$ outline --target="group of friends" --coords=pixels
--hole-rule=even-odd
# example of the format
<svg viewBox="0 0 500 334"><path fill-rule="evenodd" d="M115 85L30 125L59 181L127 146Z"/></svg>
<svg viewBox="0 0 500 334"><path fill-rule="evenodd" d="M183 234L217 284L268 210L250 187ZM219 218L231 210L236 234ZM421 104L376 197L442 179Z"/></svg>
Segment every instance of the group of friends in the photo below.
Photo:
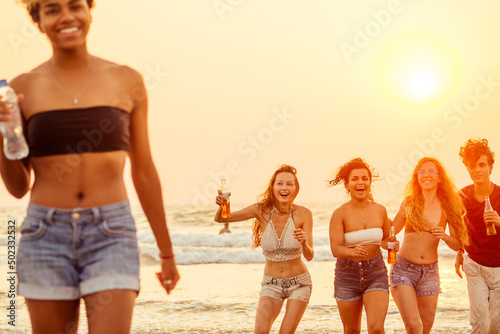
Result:
<svg viewBox="0 0 500 334"><path fill-rule="evenodd" d="M456 273L462 278L461 269L466 273L470 304L470 321L473 333L500 333L500 234L487 235L487 225L492 224L500 229L500 187L489 180L495 159L486 139L469 139L458 152L474 183L458 191L440 160L432 157L425 157L419 160L406 187L403 201L392 222L384 206L374 201L371 192L373 169L362 158L355 158L341 166L329 185L343 184L350 199L334 211L331 218L329 231L331 251L336 259L334 277L334 294L345 333L360 333L363 307L366 315L368 333L385 333L384 324L391 294L398 308L407 333L430 333L435 318L439 295L441 291L438 261L438 247L441 240L456 253ZM255 333L269 333L273 323L279 314L284 300L288 299L285 313L279 333L294 333L305 311L312 291L311 278L301 256L310 261L313 257L312 212L308 209L294 203L300 187L295 168L283 164L273 175L266 190L256 203L233 213L230 218L223 218L219 207L214 220L223 223L253 219L253 247L260 246L266 259L255 324ZM381 250L388 248L391 225L396 235L404 229L404 236L401 248L398 241L390 248L398 253L396 262L388 272ZM215 202L221 207L228 199L220 190ZM489 197L493 210L485 210L485 197Z"/></svg>
<svg viewBox="0 0 500 334"><path fill-rule="evenodd" d="M169 295L180 279L167 226L160 181L151 155L148 131L148 100L143 78L136 70L92 55L87 50L87 37L92 20L93 0L21 0L38 29L46 36L52 47L52 56L38 66L12 79L9 84L17 92L30 154L23 160L10 160L0 153L0 173L6 188L14 197L21 198L29 193L30 201L22 226L17 258L18 294L25 297L33 333L78 333L80 303L84 300L89 333L130 333L134 305L139 289L139 254L135 225L131 212L123 176L125 163L128 158L134 186L159 248L160 270L157 274L158 280ZM459 152L474 183L458 192L440 162L433 158L423 158L416 166L400 209L391 222L383 206L373 201L371 194L372 168L360 158L353 159L340 168L331 185L344 184L350 200L334 211L330 222L330 239L332 254L336 259L334 293L346 334L360 332L362 309L366 310L369 333L383 332L390 290L409 333L429 333L433 323L439 294L438 246L440 239L457 252L456 266L458 275L462 266L468 281L473 333L500 333L500 236L486 236L485 223L492 223L500 228L500 188L489 180L495 157L486 140L469 140ZM288 298L280 333L291 333L295 331L306 309L311 293L312 281L303 258L309 261L314 257L312 212L294 202L300 188L295 168L284 164L273 175L266 191L255 204L234 212L230 218L223 218L219 208L214 220L224 223L253 219L253 248L261 246L266 260L255 325L255 333L268 333L284 302ZM391 224L397 233L405 228L405 236L401 247L396 243L399 256L389 275L380 248L386 248ZM12 121L12 108L0 99L0 123ZM494 209L483 214L485 196L490 197ZM220 192L215 202L221 206L226 199Z"/></svg>

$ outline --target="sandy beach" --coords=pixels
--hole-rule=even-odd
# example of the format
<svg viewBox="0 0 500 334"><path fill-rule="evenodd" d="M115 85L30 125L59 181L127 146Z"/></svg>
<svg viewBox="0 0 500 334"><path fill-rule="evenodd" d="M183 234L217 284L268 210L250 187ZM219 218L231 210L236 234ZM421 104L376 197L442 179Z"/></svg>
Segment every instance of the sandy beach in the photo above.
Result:
<svg viewBox="0 0 500 334"><path fill-rule="evenodd" d="M155 277L155 273L158 269L157 264L143 263L141 271L142 290L137 298L132 327L132 333L252 333L254 319L264 264L217 264L179 265L181 280L171 295L167 296ZM342 333L342 326L333 297L333 275L334 261L323 261L307 263L313 279L313 292L309 306L296 333ZM468 303L465 279L458 278L452 269L453 259L446 258L440 261L442 288L435 324L432 333L468 333ZM30 333L28 314L22 296L16 299L16 327L9 326L5 317L0 324L0 332L17 333ZM394 303L391 298L386 323L386 333L404 333L404 326ZM82 305L79 333L86 333L86 322L84 306ZM272 328L272 333L277 333L284 314L284 308ZM8 285L6 280L1 280L0 287L3 297ZM7 298L1 297L1 309L6 310ZM365 319L363 319L363 332L366 333ZM445 305L455 305L451 309Z"/></svg>
<svg viewBox="0 0 500 334"><path fill-rule="evenodd" d="M137 300L137 306L148 302L152 314L156 315L154 320L144 316L135 316L133 327L151 327L152 333L212 333L215 325L225 328L227 333L249 333L253 331L254 318L264 264L204 264L198 265L180 266L181 280L176 289L170 296L166 297L159 284L154 278L155 267L148 266L142 269L143 290ZM325 328L327 333L342 333L342 325L333 296L333 277L334 261L324 261L307 263L313 279L313 291L309 306L296 333L323 333ZM453 270L453 259L447 258L440 261L442 290L434 327L432 333L467 333L469 326L468 321L468 299L465 279L460 279ZM386 323L386 333L405 333L404 326L395 304L391 298ZM277 333L284 314L284 308L273 326L272 333ZM458 312L440 305L459 305L464 303L467 307ZM191 306L197 305L199 296L204 298L204 306L197 309ZM234 304L243 305L238 312L234 312ZM366 333L366 321L363 317L362 331ZM184 323L181 329L170 323ZM227 313L225 306L230 307L233 311ZM252 308L244 308L244 304L251 304ZM177 309L173 304L185 305ZM451 318L453 326L449 323Z"/></svg>
<svg viewBox="0 0 500 334"><path fill-rule="evenodd" d="M251 232L248 224L233 225L231 234L217 235L221 227L214 223L211 208L187 207L171 207L169 213L173 241L181 279L173 293L168 297L157 280L155 273L159 268L156 246L149 225L141 212L135 214L138 228L138 237L141 253L141 288L134 311L131 334L152 333L252 333L264 265L264 260L260 249L252 251L250 246ZM342 325L333 295L333 273L335 261L331 254L328 237L328 222L331 212L331 205L318 204L312 207L315 214L314 246L315 252L314 260L306 263L312 276L313 288L310 302L296 333L342 333ZM435 324L432 333L469 333L469 306L465 279L458 278L454 271L454 253L444 244L439 246L441 284L442 290L439 301ZM0 307L4 312L0 318L0 333L31 333L30 321L23 297L9 298L9 290L6 234L0 234L0 240L4 241L0 248ZM386 333L405 333L404 326L394 302L390 300L388 312L385 323ZM3 211L3 220L24 216L24 208L8 208ZM11 301L15 301L15 327L8 324L10 311L6 309ZM87 333L85 310L82 302L79 333ZM273 334L278 332L284 313L284 308L271 329ZM366 322L363 318L362 332L366 333Z"/></svg>

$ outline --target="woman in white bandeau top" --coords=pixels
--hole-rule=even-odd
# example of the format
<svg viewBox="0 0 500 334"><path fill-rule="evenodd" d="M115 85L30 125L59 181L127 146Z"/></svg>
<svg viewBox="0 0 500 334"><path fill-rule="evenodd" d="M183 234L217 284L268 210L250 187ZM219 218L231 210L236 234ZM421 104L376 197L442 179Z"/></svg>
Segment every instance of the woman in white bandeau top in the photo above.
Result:
<svg viewBox="0 0 500 334"><path fill-rule="evenodd" d="M280 333L295 333L308 304L312 288L311 278L302 256L308 261L312 260L314 256L312 231L313 227L312 215L311 210L293 203L300 189L294 166L282 165L273 175L265 192L259 196L258 202L232 213L231 217L227 218L222 217L221 205L227 201L220 190L215 202L219 205L214 220L220 223L227 223L254 219L253 230L253 249L260 246L266 259L264 270L264 276L257 309L255 323L255 333L269 333L275 320L280 313L284 300L288 298L286 310L280 329Z"/></svg>
<svg viewBox="0 0 500 334"><path fill-rule="evenodd" d="M387 248L387 241L390 231L390 224L385 207L373 201L371 194L372 173L369 165L360 158L355 158L342 166L333 180L329 181L330 186L343 182L350 200L335 210L332 215L330 225L330 243L333 256L337 258L336 262L334 284L334 294L344 329L344 333L360 333L363 307L365 308L367 321L368 333L384 333L384 324L389 302L389 293L387 269L380 248Z"/></svg>

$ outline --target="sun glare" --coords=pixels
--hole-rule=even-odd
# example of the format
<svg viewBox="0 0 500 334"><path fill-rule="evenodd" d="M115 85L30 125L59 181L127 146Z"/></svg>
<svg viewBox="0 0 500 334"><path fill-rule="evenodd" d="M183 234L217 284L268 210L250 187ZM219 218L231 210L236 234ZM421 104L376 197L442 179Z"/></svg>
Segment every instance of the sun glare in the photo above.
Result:
<svg viewBox="0 0 500 334"><path fill-rule="evenodd" d="M415 97L424 99L429 97L436 89L436 79L433 72L425 71L416 71L409 76L409 87L411 92Z"/></svg>
<svg viewBox="0 0 500 334"><path fill-rule="evenodd" d="M460 67L457 53L442 40L427 33L403 35L393 40L380 49L374 64L374 77L379 88L383 91L385 95L402 104L420 109L440 102L450 96L457 84L460 76Z"/></svg>

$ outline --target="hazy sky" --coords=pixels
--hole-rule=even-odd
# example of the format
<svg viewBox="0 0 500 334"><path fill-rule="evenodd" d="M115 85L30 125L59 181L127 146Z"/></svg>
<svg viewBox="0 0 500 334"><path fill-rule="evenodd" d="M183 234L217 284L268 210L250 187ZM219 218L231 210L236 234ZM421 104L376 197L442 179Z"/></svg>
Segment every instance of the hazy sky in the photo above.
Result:
<svg viewBox="0 0 500 334"><path fill-rule="evenodd" d="M185 0L181 1L97 0L88 45L92 54L137 68L144 76L150 95L150 120L152 149L163 186L166 203L212 203L221 175L227 176L233 202L249 204L262 192L277 166L284 163L296 166L301 186L298 202L319 201L344 201L344 187L329 188L324 185L339 166L354 157L362 157L380 173L382 180L375 183L374 198L386 204L398 198L417 160L425 154L442 160L460 188L471 182L458 156L459 147L470 137L488 138L500 161L500 19L500 0L383 1L291 0ZM23 8L12 0L0 2L0 76L10 79L47 59L51 54L49 43L33 26ZM27 199L16 201L0 185L0 206L27 203ZM500 174L494 169L493 180L500 184ZM131 200L136 202L136 195L130 186ZM125 178L130 185L129 172Z"/></svg>

